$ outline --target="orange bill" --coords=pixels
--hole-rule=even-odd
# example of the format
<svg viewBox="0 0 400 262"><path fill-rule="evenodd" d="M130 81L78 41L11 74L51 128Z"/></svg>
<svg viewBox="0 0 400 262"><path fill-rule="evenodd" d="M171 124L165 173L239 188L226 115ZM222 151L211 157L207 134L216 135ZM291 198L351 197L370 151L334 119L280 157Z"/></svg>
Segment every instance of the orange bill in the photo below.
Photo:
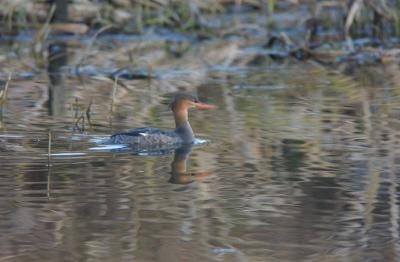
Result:
<svg viewBox="0 0 400 262"><path fill-rule="evenodd" d="M195 103L195 107L205 109L214 109L218 107L216 106L211 104L207 104L199 102L197 103Z"/></svg>

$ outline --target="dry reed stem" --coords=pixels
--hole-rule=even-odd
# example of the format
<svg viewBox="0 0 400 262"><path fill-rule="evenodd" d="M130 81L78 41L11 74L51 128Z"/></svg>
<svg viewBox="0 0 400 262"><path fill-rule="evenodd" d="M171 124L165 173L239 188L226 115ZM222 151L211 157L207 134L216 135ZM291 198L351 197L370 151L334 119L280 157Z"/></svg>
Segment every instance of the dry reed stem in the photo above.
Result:
<svg viewBox="0 0 400 262"><path fill-rule="evenodd" d="M49 25L56 9L56 8L55 4L53 4L50 10L48 17L47 17L45 22L42 27L37 34L36 39L37 40L43 42L46 38L47 34L46 33L49 27Z"/></svg>
<svg viewBox="0 0 400 262"><path fill-rule="evenodd" d="M4 88L4 90L0 91L0 105L1 107L6 100L6 97L10 81L11 81L12 76L12 72L11 71L8 75L8 78Z"/></svg>
<svg viewBox="0 0 400 262"><path fill-rule="evenodd" d="M85 49L81 58L77 64L76 67L79 68L84 63L88 56L89 52L93 45L95 41L98 36L98 35L107 30L113 27L113 25L108 25L99 29L93 36L90 40L88 44Z"/></svg>
<svg viewBox="0 0 400 262"><path fill-rule="evenodd" d="M117 76L116 74L114 83L113 88L112 98L109 114L109 126L112 127L112 120L113 110L115 102L115 98L118 85L118 74Z"/></svg>

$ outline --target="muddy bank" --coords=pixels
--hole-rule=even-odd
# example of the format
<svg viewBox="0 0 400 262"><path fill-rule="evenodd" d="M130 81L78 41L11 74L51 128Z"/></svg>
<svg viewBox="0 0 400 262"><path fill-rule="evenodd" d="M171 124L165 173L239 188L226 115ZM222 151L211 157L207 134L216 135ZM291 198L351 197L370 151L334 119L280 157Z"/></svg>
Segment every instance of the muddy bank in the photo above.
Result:
<svg viewBox="0 0 400 262"><path fill-rule="evenodd" d="M182 32L193 31L199 34L217 34L236 27L237 25L244 24L252 28L261 27L267 28L272 31L287 28L298 30L304 26L309 38L314 38L318 35L323 35L332 39L347 37L371 36L381 38L397 35L399 6L395 0L365 1L366 0L349 1L284 0L280 1L245 0L239 1L228 0L206 1L189 0L157 1L146 0L142 1L116 0L102 1L80 0L71 1L57 0L44 1L44 0L25 1L3 0L0 4L0 17L3 21L2 31L10 31L18 29L39 28L47 22L67 23L71 24L55 28L62 30L83 32L82 28L78 29L78 25L85 26L91 29L100 28L104 26L112 26L113 30L121 32L140 33L146 28L154 26L174 29Z"/></svg>
<svg viewBox="0 0 400 262"><path fill-rule="evenodd" d="M60 0L46 1L38 0L29 2L5 0L0 3L0 17L4 22L0 27L0 39L14 41L22 36L31 38L38 57L46 50L46 41L54 35L81 35L80 41L85 41L85 37L93 37L92 42L99 36L106 34L111 35L111 40L119 34L143 36L166 36L174 42L183 42L189 39L192 43L215 39L230 40L239 37L249 42L249 48L255 45L264 49L274 59L293 57L299 60L312 59L323 64L357 60L358 64L379 63L389 61L397 61L398 35L398 18L399 8L396 1L379 1L373 2L360 0L348 2L344 1L315 1L311 0L259 1L250 0L238 1L223 0L213 1L139 1L119 0L101 1L77 0L72 2ZM166 46L177 56L184 52L187 44ZM381 50L391 50L386 52Z"/></svg>

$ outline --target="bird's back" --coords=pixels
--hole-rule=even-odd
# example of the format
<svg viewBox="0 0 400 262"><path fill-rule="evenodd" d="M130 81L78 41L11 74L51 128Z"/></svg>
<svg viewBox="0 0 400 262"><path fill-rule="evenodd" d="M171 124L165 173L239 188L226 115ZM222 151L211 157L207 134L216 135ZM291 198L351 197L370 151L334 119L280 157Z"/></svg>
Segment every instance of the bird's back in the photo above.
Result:
<svg viewBox="0 0 400 262"><path fill-rule="evenodd" d="M182 139L172 130L164 130L156 128L150 128L145 127L139 128L131 129L114 133L111 137L110 140L111 143L120 144L128 144L133 146L148 147L170 146L182 144Z"/></svg>

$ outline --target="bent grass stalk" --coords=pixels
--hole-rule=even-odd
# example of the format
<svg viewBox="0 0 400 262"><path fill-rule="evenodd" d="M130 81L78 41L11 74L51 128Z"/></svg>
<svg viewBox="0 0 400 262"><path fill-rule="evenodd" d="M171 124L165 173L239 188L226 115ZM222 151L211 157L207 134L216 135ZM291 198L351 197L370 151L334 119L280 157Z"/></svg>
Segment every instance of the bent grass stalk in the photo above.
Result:
<svg viewBox="0 0 400 262"><path fill-rule="evenodd" d="M2 89L0 92L0 107L2 110L2 107L4 103L6 100L7 93L10 81L11 81L12 76L12 72L11 71L8 75L8 78L3 91Z"/></svg>
<svg viewBox="0 0 400 262"><path fill-rule="evenodd" d="M49 34L49 26L56 9L56 7L53 3L50 10L45 22L38 32L35 35L33 40L32 49L32 53L35 60L36 65L38 66L42 66L45 64L43 56L44 56L45 46L45 42Z"/></svg>
<svg viewBox="0 0 400 262"><path fill-rule="evenodd" d="M92 99L91 99L89 104L86 110L86 117L88 121L89 127L91 129L92 129L91 116L91 108L93 101Z"/></svg>
<svg viewBox="0 0 400 262"><path fill-rule="evenodd" d="M112 124L112 117L114 109L115 99L117 89L118 85L118 75L116 75L115 78L113 88L112 99L110 108L109 117L109 125L111 128Z"/></svg>
<svg viewBox="0 0 400 262"><path fill-rule="evenodd" d="M90 40L83 53L82 57L80 58L78 64L77 62L76 68L79 69L83 64L87 58L89 53L89 52L98 36L98 35L107 30L113 27L113 25L108 25L99 29L93 36ZM77 72L79 72L78 69Z"/></svg>

